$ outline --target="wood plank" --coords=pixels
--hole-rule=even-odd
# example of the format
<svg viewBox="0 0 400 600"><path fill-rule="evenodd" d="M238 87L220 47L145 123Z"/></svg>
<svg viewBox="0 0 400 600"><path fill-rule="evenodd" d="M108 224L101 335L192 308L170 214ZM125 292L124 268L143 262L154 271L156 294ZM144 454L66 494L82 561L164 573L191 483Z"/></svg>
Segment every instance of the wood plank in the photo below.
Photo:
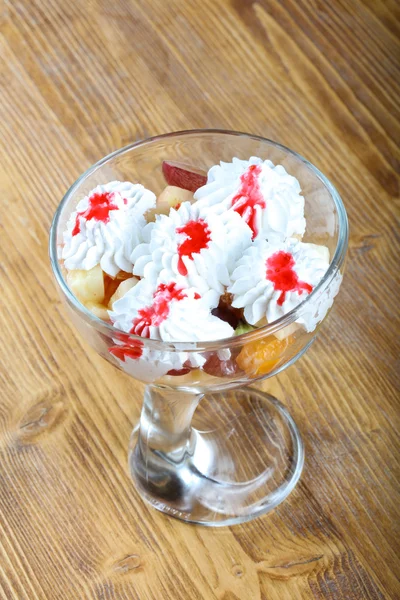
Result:
<svg viewBox="0 0 400 600"><path fill-rule="evenodd" d="M397 219L399 191L399 97L400 13L396 1L342 0L328 3L317 0L202 0L100 0L60 2L53 0L6 0L0 7L0 306L0 599L156 599L281 600L297 598L363 599L399 598L399 432L398 319L395 300L398 287ZM117 371L92 351L72 328L53 284L47 254L48 229L55 209L66 189L88 166L112 150L149 135L193 127L219 127L253 132L282 142L313 161L337 185L349 212L351 235L346 276L340 298L318 341L296 365L261 386L284 401L302 430L307 456L304 475L292 495L271 514L244 525L216 530L188 526L157 513L143 503L130 481L126 464L128 437L139 416L143 386Z"/></svg>

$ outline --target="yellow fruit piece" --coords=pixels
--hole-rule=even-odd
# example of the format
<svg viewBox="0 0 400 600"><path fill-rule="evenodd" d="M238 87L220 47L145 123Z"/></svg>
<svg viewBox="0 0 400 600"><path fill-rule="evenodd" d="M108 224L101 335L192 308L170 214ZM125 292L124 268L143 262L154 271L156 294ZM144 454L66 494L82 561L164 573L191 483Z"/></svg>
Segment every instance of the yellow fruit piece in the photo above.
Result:
<svg viewBox="0 0 400 600"><path fill-rule="evenodd" d="M159 196L157 200L157 207L160 209L165 206L169 209L170 208L182 203L186 201L193 201L193 193L187 190L174 186L166 186Z"/></svg>
<svg viewBox="0 0 400 600"><path fill-rule="evenodd" d="M108 314L107 307L102 304L92 303L90 302L86 304L86 308L97 317L105 321L110 321L110 318Z"/></svg>
<svg viewBox="0 0 400 600"><path fill-rule="evenodd" d="M329 249L325 246L311 243L303 243L303 246L305 250L310 249L308 250L312 250L316 253L317 253L320 258L329 264L330 260L330 253Z"/></svg>
<svg viewBox="0 0 400 600"><path fill-rule="evenodd" d="M153 209L149 209L144 215L145 218L147 223L154 222L156 221L156 215L160 213L157 208L151 208Z"/></svg>
<svg viewBox="0 0 400 600"><path fill-rule="evenodd" d="M129 273L124 271L120 270L117 274L114 279L119 281L123 281L124 280L129 279L132 277L132 273L130 271Z"/></svg>
<svg viewBox="0 0 400 600"><path fill-rule="evenodd" d="M138 283L139 279L135 277L130 278L125 280L121 282L115 292L110 299L109 303L109 307L112 309L114 302L120 299L131 289Z"/></svg>
<svg viewBox="0 0 400 600"><path fill-rule="evenodd" d="M274 336L280 340L283 340L294 334L299 330L303 328L301 324L295 322L289 325L288 325L282 329L275 332Z"/></svg>
<svg viewBox="0 0 400 600"><path fill-rule="evenodd" d="M295 339L291 336L281 340L275 337L269 336L269 337L245 344L242 349L236 360L239 367L251 377L269 374L281 360L286 349Z"/></svg>
<svg viewBox="0 0 400 600"><path fill-rule="evenodd" d="M193 200L193 193L185 189L180 188L176 186L166 186L157 199L156 207L146 212L145 217L147 222L154 222L157 214L163 214L168 215L172 207L179 207L180 204L187 201L192 202Z"/></svg>
<svg viewBox="0 0 400 600"><path fill-rule="evenodd" d="M172 384L181 386L184 385L193 385L200 382L202 375L203 377L203 372L199 369L193 369L188 373L184 373L178 376L178 372L175 373L175 375L170 375L166 374L159 380L162 381L169 382ZM182 370L185 371L185 369Z"/></svg>
<svg viewBox="0 0 400 600"><path fill-rule="evenodd" d="M69 270L67 276L67 282L74 295L84 304L90 303L101 304L104 299L104 285L103 272L99 264L90 270Z"/></svg>

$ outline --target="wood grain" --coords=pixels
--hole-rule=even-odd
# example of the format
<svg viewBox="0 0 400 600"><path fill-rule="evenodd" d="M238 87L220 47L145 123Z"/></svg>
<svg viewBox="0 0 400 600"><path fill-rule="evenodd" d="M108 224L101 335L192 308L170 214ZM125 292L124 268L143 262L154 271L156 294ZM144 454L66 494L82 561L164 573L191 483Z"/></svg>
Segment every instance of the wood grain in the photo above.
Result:
<svg viewBox="0 0 400 600"><path fill-rule="evenodd" d="M0 326L2 335L0 383L0 598L24 600L129 599L291 600L299 598L340 600L399 598L399 463L398 292L398 251L395 222L398 214L400 114L400 6L393 0L219 0L86 0L4 0L0 5L0 250ZM100 359L71 327L58 299L47 257L48 228L54 211L67 187L95 160L133 140L168 131L196 127L219 127L253 132L275 139L305 155L335 182L349 211L351 234L347 272L340 298L318 341L299 362L263 386L286 403L303 432L307 456L304 474L296 490L273 514L241 526L219 530L184 525L147 508L136 493L127 473L126 454L130 432L139 415L142 387Z"/></svg>

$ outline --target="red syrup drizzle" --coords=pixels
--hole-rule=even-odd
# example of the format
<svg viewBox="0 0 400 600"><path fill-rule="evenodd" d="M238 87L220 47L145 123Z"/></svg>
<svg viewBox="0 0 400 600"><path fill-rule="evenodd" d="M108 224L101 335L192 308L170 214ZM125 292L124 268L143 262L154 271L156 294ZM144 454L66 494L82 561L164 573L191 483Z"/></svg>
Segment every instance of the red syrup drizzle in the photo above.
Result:
<svg viewBox="0 0 400 600"><path fill-rule="evenodd" d="M126 357L133 359L137 359L141 357L143 353L143 343L139 340L132 340L129 335L120 334L118 337L125 345L119 345L113 346L109 348L109 352L120 360L125 362Z"/></svg>
<svg viewBox="0 0 400 600"><path fill-rule="evenodd" d="M193 220L188 222L183 226L176 229L176 233L184 233L187 237L178 247L177 251L179 256L178 263L178 271L182 276L186 276L188 272L183 260L183 256L187 256L193 261L193 254L198 253L203 249L208 247L208 244L211 239L211 233L205 221L201 219L195 221Z"/></svg>
<svg viewBox="0 0 400 600"><path fill-rule="evenodd" d="M287 291L297 291L301 295L304 291L311 293L313 289L313 286L305 282L299 280L298 276L293 268L295 264L293 257L289 252L279 251L269 257L266 261L266 278L273 283L274 289L281 292L277 303L280 307L284 303Z"/></svg>
<svg viewBox="0 0 400 600"><path fill-rule="evenodd" d="M160 283L153 295L153 302L151 306L139 310L138 315L133 321L133 326L129 333L148 338L150 337L150 326L158 326L167 319L170 309L170 303L173 301L180 301L187 297L186 291L182 288L178 288L175 282L167 284ZM200 295L196 292L193 298L199 299Z"/></svg>
<svg viewBox="0 0 400 600"><path fill-rule="evenodd" d="M87 221L94 219L104 223L108 223L110 219L110 215L109 214L111 210L117 210L118 206L112 202L115 200L115 192L105 192L101 193L95 192L89 198L89 206L85 211L77 212L75 223L75 225L72 231L72 236L77 235L81 230L80 217L83 217Z"/></svg>
<svg viewBox="0 0 400 600"><path fill-rule="evenodd" d="M234 211L238 213L250 227L252 231L252 239L254 240L258 233L256 221L257 212L256 207L266 208L266 204L259 185L258 177L261 172L261 165L252 165L240 176L241 185L237 194L233 197L231 205Z"/></svg>

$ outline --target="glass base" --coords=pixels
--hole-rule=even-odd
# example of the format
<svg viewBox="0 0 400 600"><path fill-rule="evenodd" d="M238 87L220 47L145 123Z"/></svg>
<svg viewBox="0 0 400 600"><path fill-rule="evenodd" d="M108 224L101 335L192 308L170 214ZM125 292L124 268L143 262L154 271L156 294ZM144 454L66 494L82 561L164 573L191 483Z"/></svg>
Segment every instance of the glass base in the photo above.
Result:
<svg viewBox="0 0 400 600"><path fill-rule="evenodd" d="M187 438L183 447L165 450L162 444L150 444L155 426L148 422L148 415L132 433L129 454L129 465L133 479L142 497L158 510L183 521L211 526L221 526L245 522L270 511L282 502L294 488L300 476L304 460L303 445L296 425L284 406L270 395L250 388L206 394L197 407L192 404ZM151 416L160 411L152 405ZM176 404L180 401L177 393Z"/></svg>

